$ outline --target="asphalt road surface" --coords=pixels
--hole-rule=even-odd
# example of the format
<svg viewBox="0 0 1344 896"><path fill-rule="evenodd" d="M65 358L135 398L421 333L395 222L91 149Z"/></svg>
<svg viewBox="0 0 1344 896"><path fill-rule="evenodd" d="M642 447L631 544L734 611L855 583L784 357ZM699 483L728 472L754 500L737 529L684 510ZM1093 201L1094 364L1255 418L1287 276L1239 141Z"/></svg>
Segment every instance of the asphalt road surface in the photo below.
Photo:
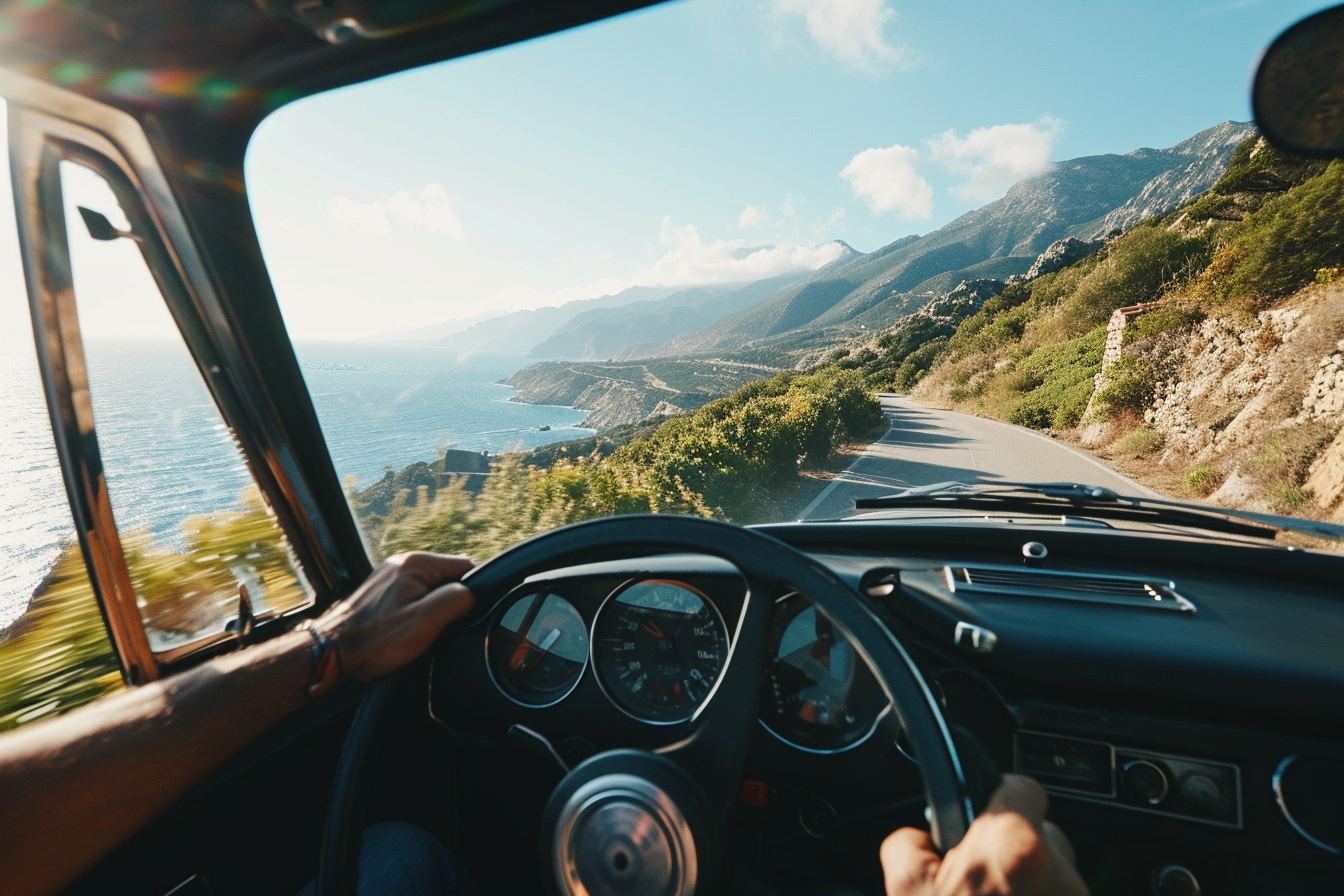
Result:
<svg viewBox="0 0 1344 896"><path fill-rule="evenodd" d="M1092 457L1031 430L960 413L925 407L903 396L882 395L881 399L890 429L846 469L801 513L799 519L833 519L851 514L855 498L887 495L905 488L951 481L970 483L1019 482L1076 482L1107 487L1121 493L1151 497L1154 493L1114 471Z"/></svg>

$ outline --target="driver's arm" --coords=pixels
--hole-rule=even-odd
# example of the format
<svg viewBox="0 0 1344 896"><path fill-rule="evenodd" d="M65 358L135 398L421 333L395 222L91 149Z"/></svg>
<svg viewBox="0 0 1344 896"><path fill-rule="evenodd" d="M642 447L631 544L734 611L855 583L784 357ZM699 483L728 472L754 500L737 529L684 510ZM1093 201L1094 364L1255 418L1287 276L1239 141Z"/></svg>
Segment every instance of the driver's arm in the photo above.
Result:
<svg viewBox="0 0 1344 896"><path fill-rule="evenodd" d="M1088 890L1075 868L1073 848L1060 829L1045 819L1048 798L1038 783L1023 775L1006 775L983 812L972 824L962 842L940 859L927 832L911 828L899 829L883 842L880 854L888 896L1009 896L1086 896Z"/></svg>
<svg viewBox="0 0 1344 896"><path fill-rule="evenodd" d="M307 700L306 686L313 671L313 636L300 630L207 663L163 681L125 691L67 715L0 736L0 858L5 894L46 894L69 883L172 804L211 771ZM472 594L457 581L472 567L469 560L417 552L396 557L381 565L353 595L332 607L315 624L320 633L335 633L344 677L366 682L406 665L424 652L447 624L463 616L472 606Z"/></svg>

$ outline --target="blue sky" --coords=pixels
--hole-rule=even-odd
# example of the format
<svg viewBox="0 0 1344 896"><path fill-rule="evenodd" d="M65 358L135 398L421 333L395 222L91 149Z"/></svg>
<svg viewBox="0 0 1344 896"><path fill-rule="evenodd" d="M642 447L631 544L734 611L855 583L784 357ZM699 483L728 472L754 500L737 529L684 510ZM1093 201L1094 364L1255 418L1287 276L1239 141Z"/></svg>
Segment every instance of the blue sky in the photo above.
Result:
<svg viewBox="0 0 1344 896"><path fill-rule="evenodd" d="M925 233L1001 195L1011 183L1057 160L1147 146L1166 147L1225 119L1248 120L1248 78L1257 55L1277 32L1323 4L1290 0L1223 2L904 2L900 0L685 0L555 36L313 97L280 110L263 124L248 155L247 176L262 241L291 331L300 338L356 338L377 330L589 297L629 286L743 280L825 263L837 238L867 252L909 233Z"/></svg>

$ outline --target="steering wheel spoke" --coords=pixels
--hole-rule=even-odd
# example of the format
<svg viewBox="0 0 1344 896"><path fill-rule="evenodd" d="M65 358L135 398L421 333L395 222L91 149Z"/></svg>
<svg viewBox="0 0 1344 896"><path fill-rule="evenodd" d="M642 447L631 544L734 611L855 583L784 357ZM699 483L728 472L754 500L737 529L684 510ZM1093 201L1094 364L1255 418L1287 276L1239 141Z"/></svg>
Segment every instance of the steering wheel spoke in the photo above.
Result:
<svg viewBox="0 0 1344 896"><path fill-rule="evenodd" d="M772 609L777 598L786 592L784 586L766 581L758 575L742 571L747 583L747 596L731 639L728 660L713 689L692 719L689 732L680 740L657 751L676 760L703 786L713 806L719 823L723 824L736 801L748 748L756 724L762 672L767 660L768 632Z"/></svg>

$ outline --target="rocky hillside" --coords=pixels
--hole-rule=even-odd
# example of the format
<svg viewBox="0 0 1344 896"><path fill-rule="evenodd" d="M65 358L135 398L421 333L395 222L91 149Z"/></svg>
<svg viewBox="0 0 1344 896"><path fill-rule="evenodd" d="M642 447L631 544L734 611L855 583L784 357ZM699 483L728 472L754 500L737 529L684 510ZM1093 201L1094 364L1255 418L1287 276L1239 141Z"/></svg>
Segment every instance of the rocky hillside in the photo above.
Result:
<svg viewBox="0 0 1344 896"><path fill-rule="evenodd" d="M1135 197L1106 215L1095 229L1094 236L1101 236L1116 230L1126 230L1145 219L1164 214L1210 188L1219 178L1229 159L1230 151L1252 134L1253 126L1248 123L1224 122L1164 151L1142 149L1131 152L1129 156L1163 155L1175 158L1176 164L1144 185Z"/></svg>

